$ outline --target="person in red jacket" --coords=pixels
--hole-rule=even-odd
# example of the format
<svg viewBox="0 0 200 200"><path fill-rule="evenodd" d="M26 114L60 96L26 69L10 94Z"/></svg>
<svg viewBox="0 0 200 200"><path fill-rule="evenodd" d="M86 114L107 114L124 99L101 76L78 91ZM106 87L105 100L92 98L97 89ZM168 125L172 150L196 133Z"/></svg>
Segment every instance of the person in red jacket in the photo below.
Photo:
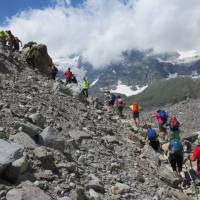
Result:
<svg viewBox="0 0 200 200"><path fill-rule="evenodd" d="M72 73L69 67L68 69L64 74L66 78L66 84L71 83L72 79Z"/></svg>

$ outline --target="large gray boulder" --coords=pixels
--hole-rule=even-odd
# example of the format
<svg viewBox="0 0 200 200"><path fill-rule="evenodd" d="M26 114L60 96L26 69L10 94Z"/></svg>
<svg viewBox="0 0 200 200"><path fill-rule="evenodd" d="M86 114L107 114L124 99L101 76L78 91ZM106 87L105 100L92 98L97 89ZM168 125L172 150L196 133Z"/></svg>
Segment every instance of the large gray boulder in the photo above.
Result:
<svg viewBox="0 0 200 200"><path fill-rule="evenodd" d="M20 132L15 135L12 135L8 138L10 139L16 143L21 145L27 148L34 149L38 146L37 145L36 143L30 136L23 132Z"/></svg>
<svg viewBox="0 0 200 200"><path fill-rule="evenodd" d="M53 148L59 150L63 152L65 148L65 138L61 135L60 134L57 130L51 127L48 127L44 129L40 135L39 140L39 144L42 145Z"/></svg>
<svg viewBox="0 0 200 200"><path fill-rule="evenodd" d="M47 195L39 188L33 185L31 182L27 181L19 185L19 187L11 190L7 193L6 198L8 200L51 200L51 198Z"/></svg>
<svg viewBox="0 0 200 200"><path fill-rule="evenodd" d="M27 156L26 158L25 156L15 161L10 165L7 167L4 173L4 175L6 178L7 179L11 181L15 181L19 176L19 175L23 174L27 169L28 167L28 163Z"/></svg>
<svg viewBox="0 0 200 200"><path fill-rule="evenodd" d="M19 127L21 131L24 132L29 135L29 136L33 138L34 136L35 138L35 136L40 134L42 130L41 128L33 124L28 122L24 123L20 122L16 122L14 126L16 128L14 129L19 129Z"/></svg>
<svg viewBox="0 0 200 200"><path fill-rule="evenodd" d="M169 167L163 166L159 169L159 178L168 185L175 188L178 188L178 186L181 181L179 178L175 177L172 171Z"/></svg>
<svg viewBox="0 0 200 200"><path fill-rule="evenodd" d="M0 173L2 173L5 168L10 164L23 156L23 150L24 150L22 146L7 140L4 140L0 139Z"/></svg>
<svg viewBox="0 0 200 200"><path fill-rule="evenodd" d="M34 125L35 123L35 125L40 127L43 128L44 128L44 125L46 121L46 119L42 114L38 113L33 113L35 114L31 114L29 117L29 118Z"/></svg>

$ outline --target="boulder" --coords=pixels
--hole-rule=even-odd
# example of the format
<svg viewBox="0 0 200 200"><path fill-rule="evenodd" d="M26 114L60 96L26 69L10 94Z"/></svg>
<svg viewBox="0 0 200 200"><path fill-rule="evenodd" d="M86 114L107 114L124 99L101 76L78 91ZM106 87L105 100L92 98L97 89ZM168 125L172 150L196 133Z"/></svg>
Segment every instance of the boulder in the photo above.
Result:
<svg viewBox="0 0 200 200"><path fill-rule="evenodd" d="M14 129L19 129L19 127L21 131L24 132L30 136L30 137L34 138L35 136L40 134L42 130L41 128L31 123L27 122L26 123L16 122L14 126L16 128Z"/></svg>
<svg viewBox="0 0 200 200"><path fill-rule="evenodd" d="M174 191L173 190L172 195L176 200L192 200L194 199L190 197L185 194L178 191Z"/></svg>
<svg viewBox="0 0 200 200"><path fill-rule="evenodd" d="M83 131L77 130L72 130L69 132L69 136L77 141L81 142L82 140L87 139L91 139L92 138L91 135L90 135L87 133Z"/></svg>
<svg viewBox="0 0 200 200"><path fill-rule="evenodd" d="M37 144L35 142L30 136L23 132L20 132L15 135L11 135L9 139L10 139L16 143L21 145L25 147L26 148L28 148L33 149L37 147Z"/></svg>
<svg viewBox="0 0 200 200"><path fill-rule="evenodd" d="M119 140L114 136L107 135L107 136L102 137L102 140L108 143L113 144L119 144Z"/></svg>
<svg viewBox="0 0 200 200"><path fill-rule="evenodd" d="M85 187L87 191L88 190L93 189L94 191L104 194L105 192L104 186L103 185L100 181L96 180L92 180L88 182Z"/></svg>
<svg viewBox="0 0 200 200"><path fill-rule="evenodd" d="M159 169L159 178L164 182L170 186L176 188L178 188L178 186L181 181L179 178L175 177L172 171L169 167L163 166Z"/></svg>
<svg viewBox="0 0 200 200"><path fill-rule="evenodd" d="M147 159L148 159L151 166L152 167L156 169L159 167L160 163L161 162L157 153L157 152L154 151L152 147L147 144L147 146L146 144L142 150L142 155L141 153L140 158Z"/></svg>
<svg viewBox="0 0 200 200"><path fill-rule="evenodd" d="M28 161L26 157L23 157L15 161L10 165L8 166L4 172L4 176L9 180L11 181L15 181L18 177L18 176L26 171L28 167Z"/></svg>
<svg viewBox="0 0 200 200"><path fill-rule="evenodd" d="M40 44L36 44L36 43L31 46L33 47L28 46L25 48L23 48L23 52L27 55L28 55L28 57L27 61L34 67L38 68L40 72L44 74L49 75L52 69L52 60L50 56L48 54L46 45Z"/></svg>
<svg viewBox="0 0 200 200"><path fill-rule="evenodd" d="M10 164L18 159L22 157L23 153L23 149L24 150L22 146L7 140L4 140L0 139L0 173Z"/></svg>
<svg viewBox="0 0 200 200"><path fill-rule="evenodd" d="M128 185L120 183L116 183L115 186L114 186L111 188L112 194L121 194L129 192L130 188Z"/></svg>
<svg viewBox="0 0 200 200"><path fill-rule="evenodd" d="M6 198L8 200L51 200L51 198L47 195L40 189L32 184L31 182L27 181L19 185L20 186L16 188L11 190L7 193Z"/></svg>
<svg viewBox="0 0 200 200"><path fill-rule="evenodd" d="M34 149L34 154L39 161L40 159L43 168L47 170L51 170L54 171L56 167L54 162L55 160L52 154L53 153L48 152L46 148L44 147L36 147L38 148Z"/></svg>
<svg viewBox="0 0 200 200"><path fill-rule="evenodd" d="M42 114L38 113L33 113L35 114L31 114L29 117L29 118L33 124L34 124L42 128L44 128L44 125L46 121L46 119Z"/></svg>
<svg viewBox="0 0 200 200"><path fill-rule="evenodd" d="M48 127L44 129L40 135L39 140L39 144L49 147L59 150L63 152L65 149L65 138L62 136L60 134L57 130L51 127Z"/></svg>
<svg viewBox="0 0 200 200"><path fill-rule="evenodd" d="M54 94L58 94L59 93L65 94L69 96L72 96L72 93L70 89L63 84L59 83L60 82L56 82L53 84L53 88Z"/></svg>

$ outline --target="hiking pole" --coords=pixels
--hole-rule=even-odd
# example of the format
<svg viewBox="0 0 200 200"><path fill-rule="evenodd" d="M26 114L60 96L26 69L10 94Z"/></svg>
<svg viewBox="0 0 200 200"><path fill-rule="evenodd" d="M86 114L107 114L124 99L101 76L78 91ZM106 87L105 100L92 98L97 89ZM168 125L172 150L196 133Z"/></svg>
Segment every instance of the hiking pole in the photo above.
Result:
<svg viewBox="0 0 200 200"><path fill-rule="evenodd" d="M195 191L197 199L198 200L198 189L196 185L196 183L189 170L187 165L186 164L185 162L184 164L186 169L188 173L192 183L193 183L194 187L195 187ZM191 169L193 169L192 164L190 159L190 163Z"/></svg>

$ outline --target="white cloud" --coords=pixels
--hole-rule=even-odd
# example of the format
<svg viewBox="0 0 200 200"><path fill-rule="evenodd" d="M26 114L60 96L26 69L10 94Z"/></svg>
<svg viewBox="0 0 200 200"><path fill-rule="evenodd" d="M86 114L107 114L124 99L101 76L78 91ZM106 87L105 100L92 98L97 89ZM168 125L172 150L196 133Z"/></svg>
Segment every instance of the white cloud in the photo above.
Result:
<svg viewBox="0 0 200 200"><path fill-rule="evenodd" d="M170 51L181 50L181 51L194 49L199 51L200 43L200 0L194 0L187 1L179 0L108 0L86 0L82 6L76 8L71 6L71 1L67 0L56 0L57 6L48 8L41 10L29 10L12 17L8 22L8 26L2 28L10 29L25 42L32 40L47 44L49 49L50 55L55 58L61 56L65 56L78 53L82 54L83 58L91 63L96 67L101 67L120 60L123 51L135 48L143 49L148 48L153 48L158 51Z"/></svg>

